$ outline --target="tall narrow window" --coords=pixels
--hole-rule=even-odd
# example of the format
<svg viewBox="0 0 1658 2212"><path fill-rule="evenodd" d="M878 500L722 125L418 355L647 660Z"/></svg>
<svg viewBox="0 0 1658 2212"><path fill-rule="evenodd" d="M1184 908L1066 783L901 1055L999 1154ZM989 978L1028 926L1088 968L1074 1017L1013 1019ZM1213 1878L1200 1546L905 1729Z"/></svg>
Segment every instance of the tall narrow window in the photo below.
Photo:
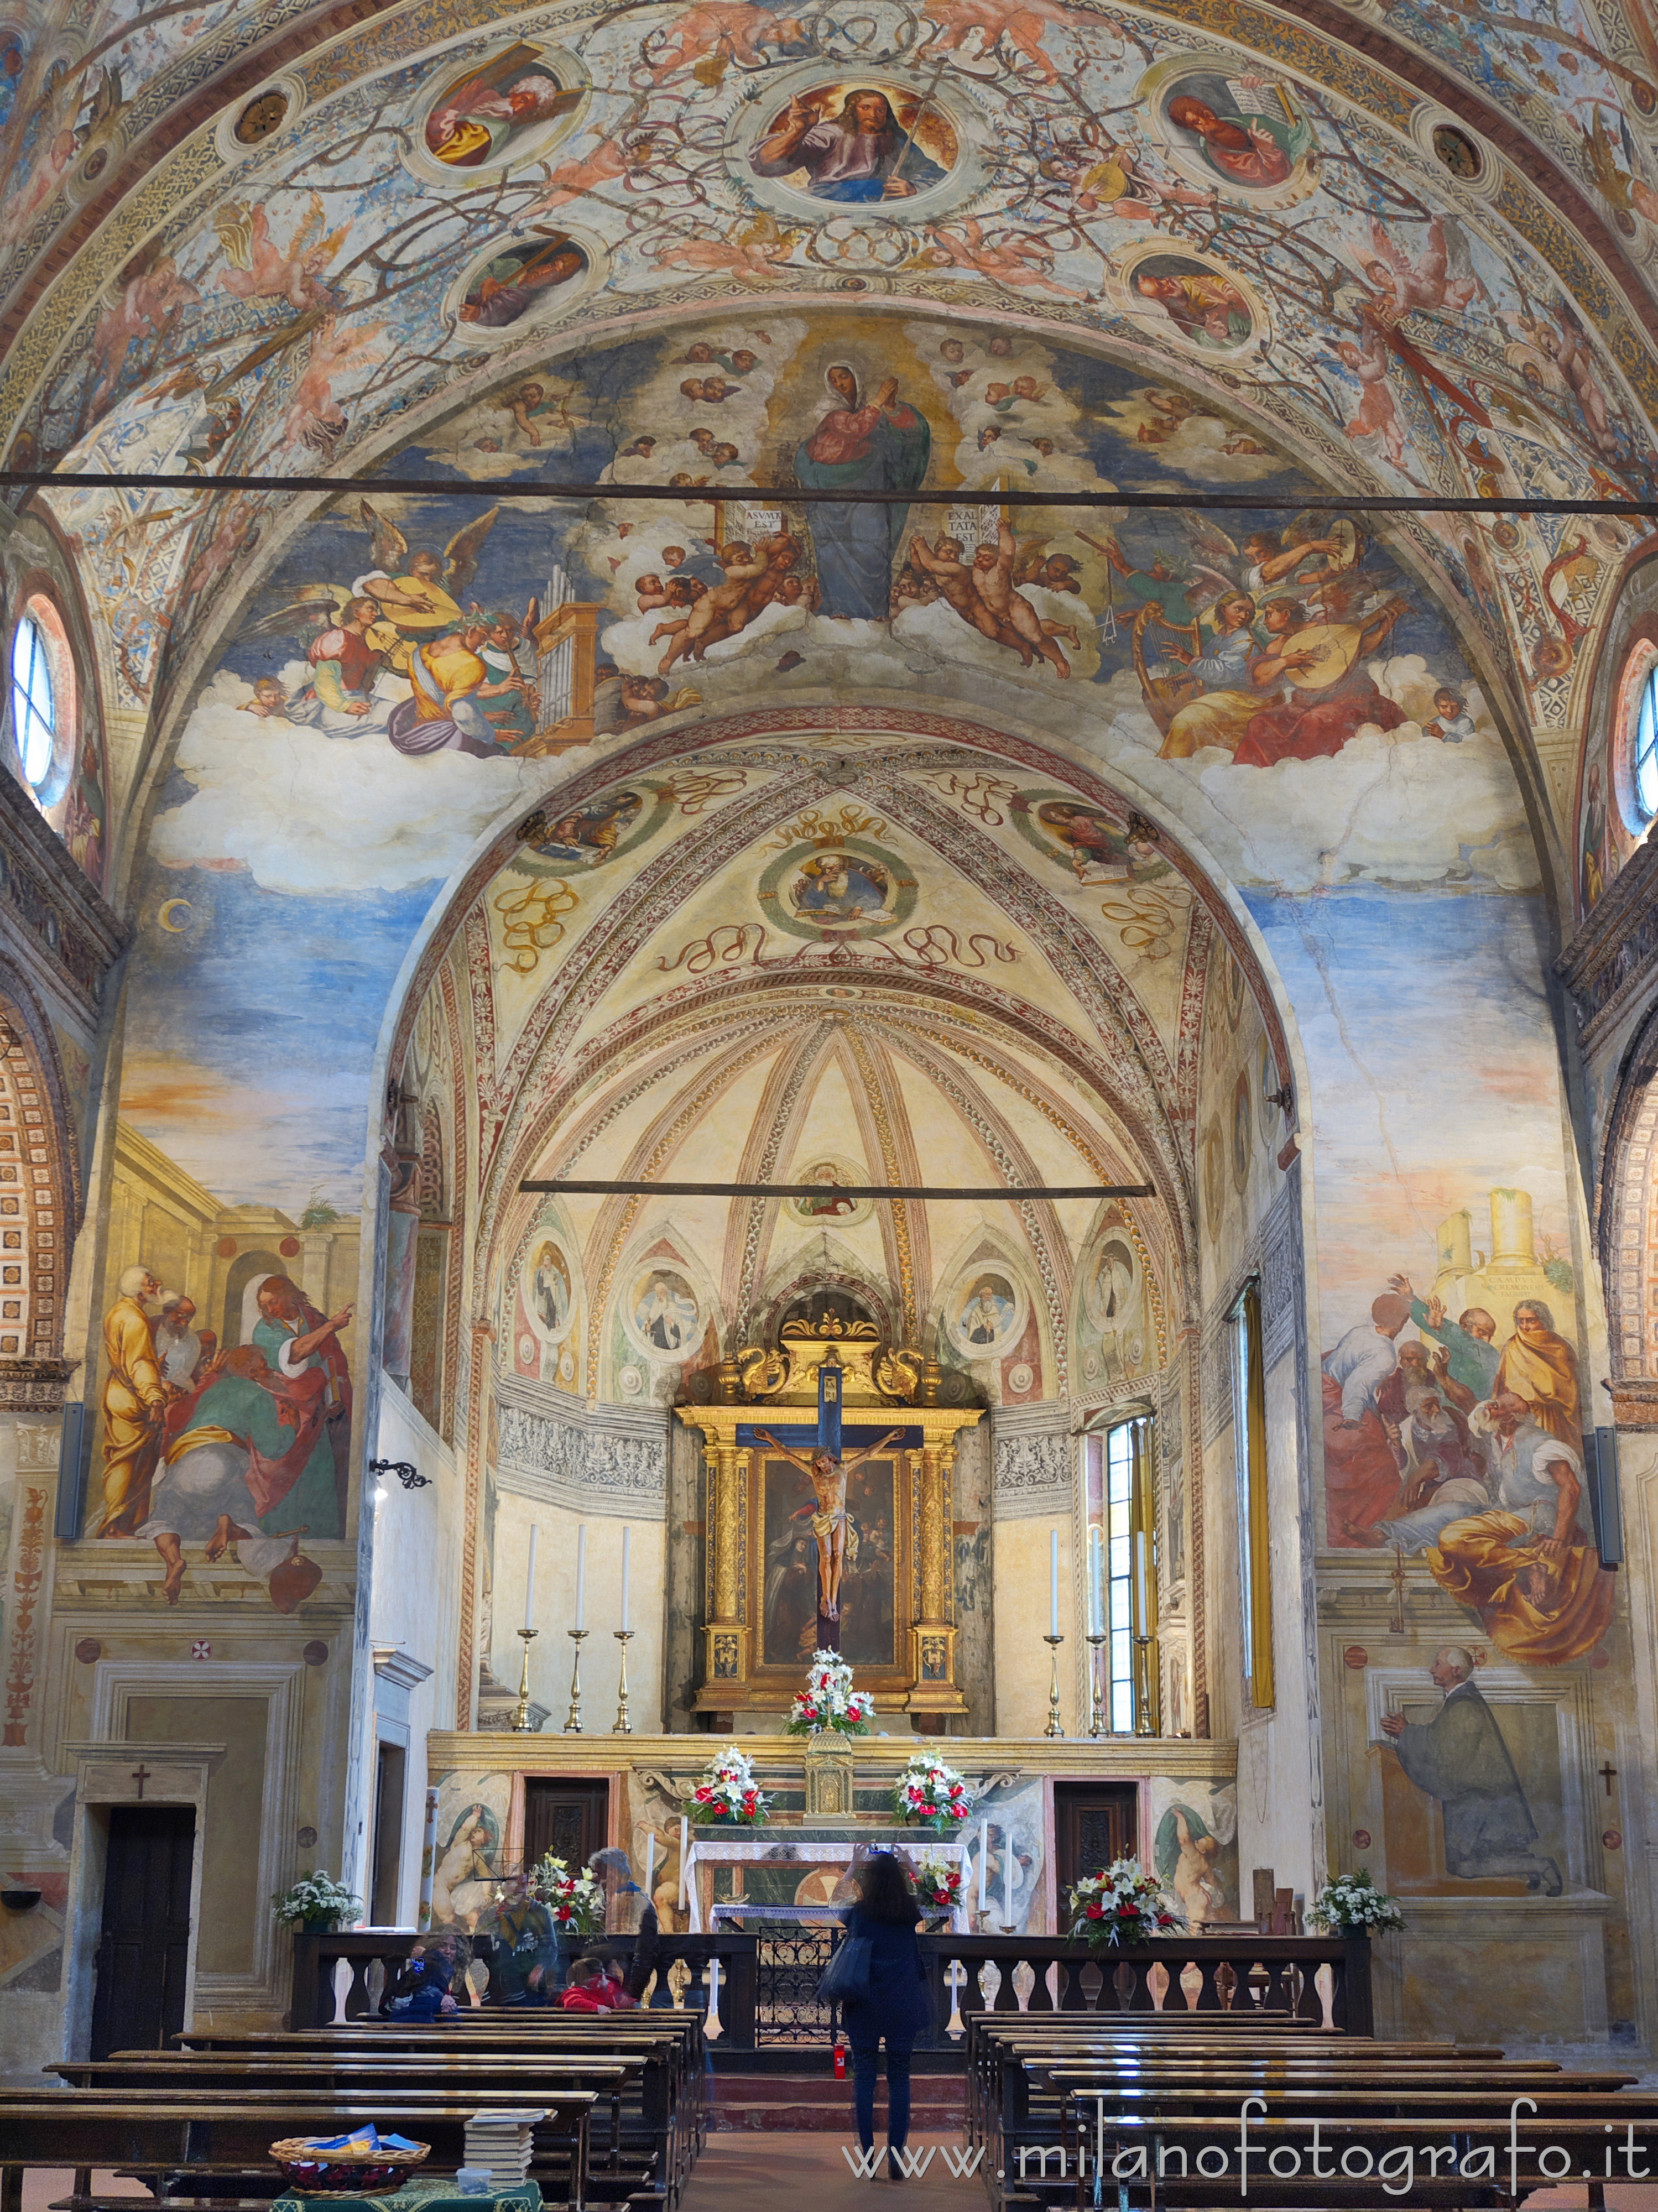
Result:
<svg viewBox="0 0 1658 2212"><path fill-rule="evenodd" d="M1649 821L1658 811L1658 663L1655 665L1642 684L1630 755L1631 777L1637 811L1643 821Z"/></svg>
<svg viewBox="0 0 1658 2212"><path fill-rule="evenodd" d="M58 712L45 629L32 614L24 614L16 625L12 642L11 683L14 734L24 775L32 789L38 791L46 781L53 763L58 729Z"/></svg>
<svg viewBox="0 0 1658 2212"><path fill-rule="evenodd" d="M1242 1623L1242 1656L1248 1699L1254 1708L1270 1708L1275 1702L1272 1632L1264 1364L1259 1284L1252 1279L1232 1311L1234 1437Z"/></svg>
<svg viewBox="0 0 1658 2212"><path fill-rule="evenodd" d="M1152 1420L1141 1414L1085 1438L1090 1560L1089 1597L1090 1626L1103 1641L1097 1646L1098 1691L1107 1729L1111 1734L1157 1734L1156 1686L1158 1679L1156 1652L1155 1522L1151 1477Z"/></svg>

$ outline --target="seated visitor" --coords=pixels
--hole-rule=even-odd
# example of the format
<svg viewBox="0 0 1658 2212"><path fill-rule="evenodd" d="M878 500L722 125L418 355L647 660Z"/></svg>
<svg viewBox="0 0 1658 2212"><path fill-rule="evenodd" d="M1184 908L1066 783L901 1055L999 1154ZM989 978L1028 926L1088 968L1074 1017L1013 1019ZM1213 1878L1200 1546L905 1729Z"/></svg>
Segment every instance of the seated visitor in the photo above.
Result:
<svg viewBox="0 0 1658 2212"><path fill-rule="evenodd" d="M562 1998L562 2008L568 2012L598 2013L618 2009L623 1993L609 1977L602 1962L593 1958L584 1958L575 1961L570 1971L570 1984Z"/></svg>

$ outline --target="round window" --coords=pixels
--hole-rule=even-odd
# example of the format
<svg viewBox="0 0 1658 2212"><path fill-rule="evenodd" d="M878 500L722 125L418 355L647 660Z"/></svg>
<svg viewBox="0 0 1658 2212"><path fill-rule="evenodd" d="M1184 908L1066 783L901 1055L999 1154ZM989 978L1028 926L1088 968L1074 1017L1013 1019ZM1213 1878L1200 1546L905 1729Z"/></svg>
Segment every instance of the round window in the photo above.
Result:
<svg viewBox="0 0 1658 2212"><path fill-rule="evenodd" d="M32 614L25 613L17 624L12 641L11 684L14 735L26 780L39 793L51 775L57 748L58 706L50 665L48 643L43 626Z"/></svg>
<svg viewBox="0 0 1658 2212"><path fill-rule="evenodd" d="M1631 792L1636 810L1643 823L1650 822L1658 811L1658 662L1653 663L1640 686L1630 742L1629 762Z"/></svg>

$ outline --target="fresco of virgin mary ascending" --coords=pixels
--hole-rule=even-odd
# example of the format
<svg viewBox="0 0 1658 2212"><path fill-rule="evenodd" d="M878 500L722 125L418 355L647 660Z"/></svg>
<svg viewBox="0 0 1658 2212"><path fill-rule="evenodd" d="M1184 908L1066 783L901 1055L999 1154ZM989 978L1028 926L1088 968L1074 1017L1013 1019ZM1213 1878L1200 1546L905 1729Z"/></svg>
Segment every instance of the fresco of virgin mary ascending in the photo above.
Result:
<svg viewBox="0 0 1658 2212"><path fill-rule="evenodd" d="M799 483L811 489L915 491L924 483L930 456L932 431L925 416L899 396L898 379L887 377L869 404L861 404L858 378L849 365L834 364L825 373L831 404L815 429L796 450L796 471ZM896 504L816 507L811 519L823 616L884 621L889 614L894 556L903 540L908 507Z"/></svg>

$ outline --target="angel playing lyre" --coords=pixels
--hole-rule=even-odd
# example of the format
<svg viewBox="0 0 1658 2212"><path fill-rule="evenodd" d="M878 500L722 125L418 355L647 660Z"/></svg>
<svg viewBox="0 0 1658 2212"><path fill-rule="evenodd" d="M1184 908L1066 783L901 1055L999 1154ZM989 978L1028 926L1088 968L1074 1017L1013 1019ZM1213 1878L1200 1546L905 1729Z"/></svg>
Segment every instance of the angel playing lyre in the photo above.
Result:
<svg viewBox="0 0 1658 2212"><path fill-rule="evenodd" d="M410 552L407 538L391 520L377 513L366 499L360 502L359 515L371 536L371 567L352 584L353 592L374 600L397 636L386 651L388 665L406 674L411 652L418 643L459 627L463 617L461 597L474 579L482 548L499 514L498 504L465 526L448 540L441 555L425 550Z"/></svg>

